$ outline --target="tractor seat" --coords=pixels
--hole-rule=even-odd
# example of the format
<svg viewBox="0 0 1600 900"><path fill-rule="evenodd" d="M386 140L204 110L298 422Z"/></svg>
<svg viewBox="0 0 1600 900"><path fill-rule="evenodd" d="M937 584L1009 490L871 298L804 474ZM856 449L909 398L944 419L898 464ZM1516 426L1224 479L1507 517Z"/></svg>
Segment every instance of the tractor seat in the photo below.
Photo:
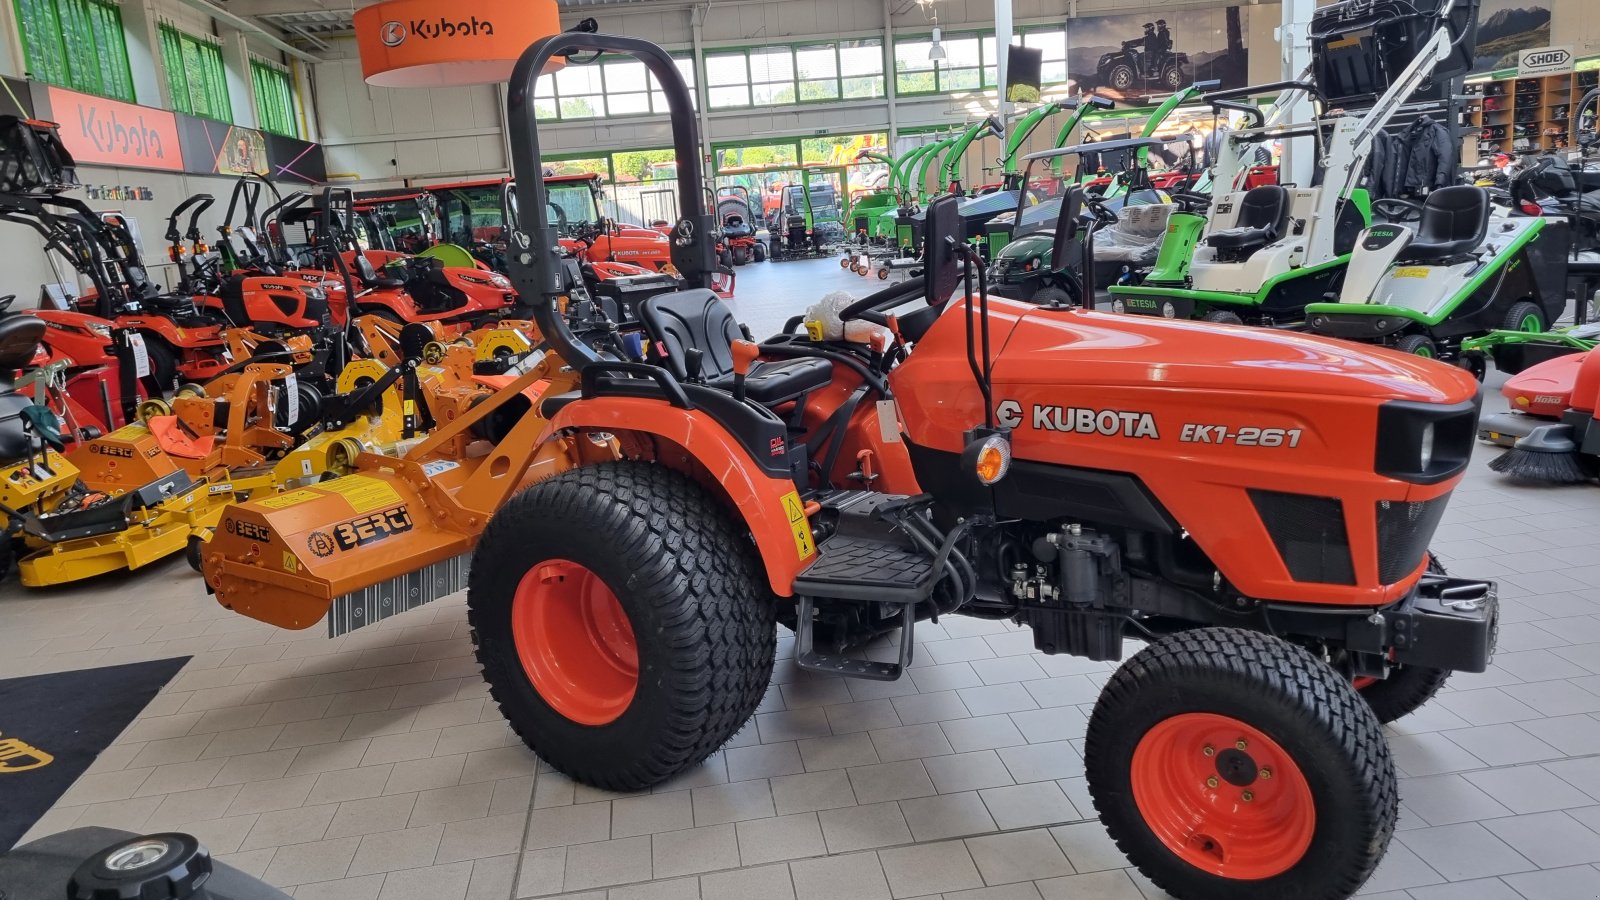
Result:
<svg viewBox="0 0 1600 900"><path fill-rule="evenodd" d="M1261 185L1246 192L1240 203L1237 227L1215 231L1206 238L1207 246L1241 253L1248 253L1274 242L1282 236L1288 223L1290 202L1287 190L1278 185Z"/></svg>
<svg viewBox="0 0 1600 900"><path fill-rule="evenodd" d="M0 319L0 391L5 391L11 386L13 373L17 370L29 366L47 329L45 320L30 315L14 314Z"/></svg>
<svg viewBox="0 0 1600 900"><path fill-rule="evenodd" d="M1400 262L1430 262L1448 259L1469 252L1482 242L1487 233L1490 214L1489 192L1479 186L1457 185L1439 189L1429 194L1423 205L1413 240L1402 250Z"/></svg>
<svg viewBox="0 0 1600 900"><path fill-rule="evenodd" d="M690 379L687 367L688 349L698 349L702 353L699 377L709 386L731 391L734 381L732 342L744 338L729 308L710 290L704 288L658 294L639 304L639 317L662 364L681 381ZM792 400L831 382L832 363L824 359L802 358L756 363L746 377L746 396L760 405L769 407Z"/></svg>
<svg viewBox="0 0 1600 900"><path fill-rule="evenodd" d="M362 253L357 252L354 256L355 266L355 275L364 287L371 288L399 288L405 285L404 279L380 276L368 258Z"/></svg>

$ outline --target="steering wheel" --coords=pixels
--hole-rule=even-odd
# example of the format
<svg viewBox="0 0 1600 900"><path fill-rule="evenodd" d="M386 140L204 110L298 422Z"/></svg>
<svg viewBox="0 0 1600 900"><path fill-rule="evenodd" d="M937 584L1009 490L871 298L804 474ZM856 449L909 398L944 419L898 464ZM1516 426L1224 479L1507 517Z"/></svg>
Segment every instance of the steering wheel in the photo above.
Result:
<svg viewBox="0 0 1600 900"><path fill-rule="evenodd" d="M1212 202L1212 197L1208 195L1186 192L1170 193L1170 199L1179 205L1180 211L1192 213L1201 211L1208 208Z"/></svg>
<svg viewBox="0 0 1600 900"><path fill-rule="evenodd" d="M1382 214L1389 222L1399 222L1419 220L1422 212L1422 206L1412 201L1396 198L1384 198L1372 202L1373 210Z"/></svg>
<svg viewBox="0 0 1600 900"><path fill-rule="evenodd" d="M925 279L917 277L875 292L841 310L838 315L841 322L846 322L857 319L883 326L889 325L886 311L921 298Z"/></svg>
<svg viewBox="0 0 1600 900"><path fill-rule="evenodd" d="M555 214L558 233L565 234L570 227L567 215L563 209L552 201L546 201L547 208Z"/></svg>
<svg viewBox="0 0 1600 900"><path fill-rule="evenodd" d="M1116 212L1110 209L1099 195L1086 194L1084 196L1084 204L1101 224L1109 225L1117 223L1120 219Z"/></svg>

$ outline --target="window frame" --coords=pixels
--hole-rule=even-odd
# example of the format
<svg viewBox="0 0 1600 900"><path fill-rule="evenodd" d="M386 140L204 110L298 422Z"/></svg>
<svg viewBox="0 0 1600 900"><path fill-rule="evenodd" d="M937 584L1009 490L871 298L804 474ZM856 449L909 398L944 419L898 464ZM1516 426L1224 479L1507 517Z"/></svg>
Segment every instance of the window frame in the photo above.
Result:
<svg viewBox="0 0 1600 900"><path fill-rule="evenodd" d="M71 90L129 103L138 102L128 54L126 30L118 4L110 0L13 0L25 72L32 79ZM92 53L68 52L69 35L65 24L70 21L80 31L73 39L88 38L94 48ZM42 28L44 34L29 35L34 27ZM111 38L116 46L103 46Z"/></svg>
<svg viewBox="0 0 1600 900"><path fill-rule="evenodd" d="M234 118L219 39L209 35L199 36L184 31L175 24L167 21L159 21L158 28L163 66L174 110L186 114L232 124ZM211 83L209 73L202 74L208 81L198 87L205 100L207 109L201 110L194 105L195 87L191 82L185 52L191 44L200 57L214 57L216 82ZM201 59L202 67L211 60ZM178 53L175 60L168 51ZM212 104L221 104L215 109Z"/></svg>
<svg viewBox="0 0 1600 900"><path fill-rule="evenodd" d="M995 33L978 30L949 32L941 35L941 44L948 45L955 41L976 40L978 44L978 62L976 66L968 65L952 66L948 60L930 61L931 68L902 69L899 64L902 57L897 51L894 59L897 96L922 97L956 93L982 92L996 86L1000 50ZM1041 86L1046 87L1070 83L1070 75L1066 66L1071 47L1065 25L1046 24L1020 27L1014 31L1014 39L1020 39L1021 46L1028 46L1026 35L1056 32L1062 35L1064 54L1059 60L1044 59L1041 69L1058 64L1062 73L1062 79L1042 79ZM906 89L900 80L902 76L925 74L932 71L934 88L925 90ZM895 50L905 45L931 46L931 32L896 35ZM950 71L969 72L978 71L977 86L950 86L947 82Z"/></svg>
<svg viewBox="0 0 1600 900"><path fill-rule="evenodd" d="M599 81L599 93L588 92L570 95L563 94L559 86L560 73L575 68L570 66L539 79L534 97L536 110L547 103L552 114L536 113L540 122L590 122L601 119L666 115L668 110L664 92L654 74L645 69L645 90L611 90L609 71L617 67L644 64L625 54L611 54L583 67L593 70ZM695 90L697 75L692 53L687 50L669 53L689 88L692 102L698 104L698 97ZM611 110L613 97L638 97L646 98L646 110L620 112ZM590 101L595 113L591 115L563 115L563 101L580 99ZM597 97L599 102L597 107L592 103Z"/></svg>
<svg viewBox="0 0 1600 900"><path fill-rule="evenodd" d="M251 82L258 129L265 132L298 140L301 138L297 114L297 99L293 82L288 69L281 64L252 54L249 59ZM262 72L271 73L270 84L263 84ZM284 125L278 121L279 114L284 117Z"/></svg>
<svg viewBox="0 0 1600 900"><path fill-rule="evenodd" d="M887 80L890 76L885 63L883 38L875 36L812 40L707 48L702 55L708 64L707 91L708 109L712 112L741 109L814 105L867 100L881 100L887 96ZM741 85L730 84L712 86L709 74L709 63L712 58L727 59L744 58L744 102L720 103L711 101L712 91L736 89ZM790 59L790 77L786 80L756 81L753 77L752 57L756 54L787 49ZM832 76L801 77L800 51L815 52L826 47L832 50ZM845 50L857 50L869 47L876 50L877 72L863 75L845 75ZM757 86L788 85L791 99L755 103ZM877 88L875 93L850 95L845 88L848 81L853 84L864 80L876 80ZM832 96L806 98L802 85L829 83L833 85Z"/></svg>

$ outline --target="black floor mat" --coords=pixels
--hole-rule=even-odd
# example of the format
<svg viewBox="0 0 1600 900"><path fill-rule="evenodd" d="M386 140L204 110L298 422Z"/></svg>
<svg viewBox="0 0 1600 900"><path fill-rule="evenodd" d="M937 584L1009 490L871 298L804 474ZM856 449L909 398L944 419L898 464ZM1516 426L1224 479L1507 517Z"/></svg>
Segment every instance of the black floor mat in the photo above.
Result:
<svg viewBox="0 0 1600 900"><path fill-rule="evenodd" d="M0 680L0 798L0 851L11 848L55 802L189 660L189 656L162 660Z"/></svg>

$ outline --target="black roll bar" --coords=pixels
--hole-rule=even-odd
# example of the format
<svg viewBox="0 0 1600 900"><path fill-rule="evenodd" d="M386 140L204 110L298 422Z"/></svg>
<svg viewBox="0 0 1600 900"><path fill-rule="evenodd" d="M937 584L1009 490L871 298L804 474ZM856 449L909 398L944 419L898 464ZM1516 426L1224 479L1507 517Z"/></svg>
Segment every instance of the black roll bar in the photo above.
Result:
<svg viewBox="0 0 1600 900"><path fill-rule="evenodd" d="M639 38L591 33L566 32L540 39L522 53L509 80L507 101L513 176L515 180L519 223L509 236L506 267L519 294L533 305L533 316L541 332L567 363L580 370L601 360L593 349L577 340L556 308L557 298L568 292L563 261L558 253L558 236L549 221L534 96L536 83L549 59L588 52L626 55L643 63L656 79L668 103L675 156L678 166L679 219L671 234L671 261L691 288L703 288L716 265L713 235L717 224L706 208L697 123L689 91L671 56L659 46Z"/></svg>

